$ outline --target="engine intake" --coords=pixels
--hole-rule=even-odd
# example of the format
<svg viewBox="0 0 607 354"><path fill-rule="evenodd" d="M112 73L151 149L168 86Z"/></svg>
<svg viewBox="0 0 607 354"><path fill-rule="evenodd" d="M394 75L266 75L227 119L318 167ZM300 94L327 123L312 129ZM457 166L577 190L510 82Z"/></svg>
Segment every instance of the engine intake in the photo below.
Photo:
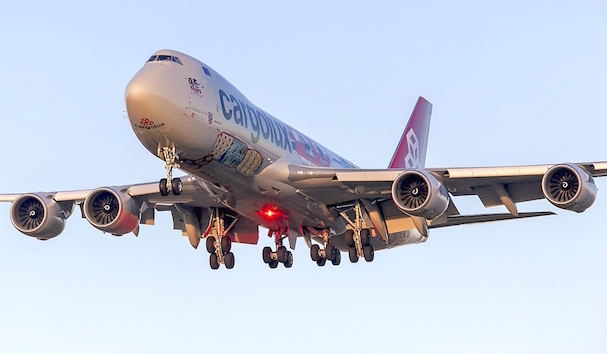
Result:
<svg viewBox="0 0 607 354"><path fill-rule="evenodd" d="M449 193L443 184L429 172L422 170L411 170L400 174L393 183L392 188L392 198L396 205L406 214L412 216L421 217L429 220L433 220L441 215L447 210L449 203Z"/></svg>
<svg viewBox="0 0 607 354"><path fill-rule="evenodd" d="M116 236L120 236L132 232L138 226L140 219L140 214L139 209L131 196L123 192L113 188L104 188L96 189L89 193L84 203L84 213L87 220L96 228L104 232L110 233Z"/></svg>
<svg viewBox="0 0 607 354"><path fill-rule="evenodd" d="M63 209L54 199L37 194L25 194L16 199L12 204L10 214L11 221L15 228L23 234L43 240L47 240L57 236L65 229L65 220L71 212Z"/></svg>
<svg viewBox="0 0 607 354"><path fill-rule="evenodd" d="M596 199L597 189L593 179L590 175L577 165L571 164L564 164L560 165L555 165L546 172L542 179L542 190L546 198L555 206L564 209L574 211L579 213L584 211L592 205Z"/></svg>

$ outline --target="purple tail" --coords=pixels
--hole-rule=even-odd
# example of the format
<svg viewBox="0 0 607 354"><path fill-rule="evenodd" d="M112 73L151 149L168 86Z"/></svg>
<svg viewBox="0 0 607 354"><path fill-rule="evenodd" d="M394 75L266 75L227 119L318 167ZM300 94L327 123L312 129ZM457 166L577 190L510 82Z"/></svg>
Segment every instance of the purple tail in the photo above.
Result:
<svg viewBox="0 0 607 354"><path fill-rule="evenodd" d="M388 168L421 168L425 167L425 163L428 140L430 123L432 111L432 104L420 96L413 111L407 126L405 129Z"/></svg>

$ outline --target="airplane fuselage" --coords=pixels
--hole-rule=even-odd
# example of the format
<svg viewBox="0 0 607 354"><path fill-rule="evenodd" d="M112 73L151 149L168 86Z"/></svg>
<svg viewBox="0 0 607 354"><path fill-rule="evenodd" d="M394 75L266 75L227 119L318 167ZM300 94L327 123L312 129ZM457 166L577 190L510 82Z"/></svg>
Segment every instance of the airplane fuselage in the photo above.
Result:
<svg viewBox="0 0 607 354"><path fill-rule="evenodd" d="M180 169L197 178L220 197L221 203L227 207L267 228L287 227L300 233L303 227L326 228L337 226L331 224L340 219L338 214L329 210L324 204L315 202L290 185L278 181L268 167L274 164L291 164L352 169L356 166L255 105L223 77L207 65L182 53L168 50L161 50L154 54L128 85L125 95L128 114L133 130L140 141L152 154L157 155L158 147L172 144L176 147ZM283 217L271 221L264 217L259 212L269 205L276 206Z"/></svg>

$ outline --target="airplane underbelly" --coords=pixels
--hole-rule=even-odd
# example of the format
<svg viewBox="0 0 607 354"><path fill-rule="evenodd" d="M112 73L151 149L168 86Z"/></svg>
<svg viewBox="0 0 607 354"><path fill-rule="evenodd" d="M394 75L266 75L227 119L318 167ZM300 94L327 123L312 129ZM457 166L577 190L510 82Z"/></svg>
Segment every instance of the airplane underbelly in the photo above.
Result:
<svg viewBox="0 0 607 354"><path fill-rule="evenodd" d="M320 228L329 227L336 217L326 206L308 200L305 196L298 194L296 189L285 184L266 180L257 176L249 177L247 173L238 172L238 166L242 163L246 164L251 163L246 161L235 165L230 158L224 162L210 158L204 161L183 163L181 169L207 183L212 189L212 196L217 199L228 208L243 216L255 221L263 227L276 229L282 227L288 227L299 232L302 225ZM270 206L275 207L282 212L279 218L270 220L262 215L261 211Z"/></svg>

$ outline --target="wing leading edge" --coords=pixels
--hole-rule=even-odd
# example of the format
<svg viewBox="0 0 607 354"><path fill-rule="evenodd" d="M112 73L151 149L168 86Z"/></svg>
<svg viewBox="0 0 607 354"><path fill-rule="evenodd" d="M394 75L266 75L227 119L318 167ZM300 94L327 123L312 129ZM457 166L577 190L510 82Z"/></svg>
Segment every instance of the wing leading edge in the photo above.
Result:
<svg viewBox="0 0 607 354"><path fill-rule="evenodd" d="M158 183L148 183L84 190L30 193L22 194L0 194L0 202L10 202L19 204L18 208L11 208L11 220L17 229L27 235L44 240L57 236L63 229L67 218L72 215L76 204L80 207L82 217L87 219L96 227L103 231L118 235L130 232L139 233L139 224L154 225L155 211L170 211L173 218L173 229L182 231L183 235L188 237L192 246L197 247L201 236L201 230L205 230L209 222L208 208L219 207L223 206L214 190L203 182L194 178L183 178L183 190L181 195L161 196ZM94 220L94 212L87 216L85 202L89 196L99 192L105 193L104 197L111 198L111 194L115 195L118 204L122 205L122 210L116 218L116 222L112 221L113 226L106 229L102 219ZM257 243L258 236L257 232L250 232L257 227L248 226L243 219L235 229L234 242ZM40 220L31 222L27 225L20 225L14 221L19 219L19 209L32 213L42 211ZM135 215L130 223L125 221L120 221L119 218L130 213ZM124 225L130 225L125 233ZM48 226L51 221L55 227Z"/></svg>
<svg viewBox="0 0 607 354"><path fill-rule="evenodd" d="M476 195L486 207L505 205L511 214L460 215L451 200L450 206L443 215L429 224L433 227L442 227L485 222L552 215L552 212L519 213L516 207L517 203L547 198L542 189L542 180L548 171L557 165L531 165L527 166L459 168L432 168L422 170L428 172L441 184L445 186L450 196ZM408 218L395 204L392 197L394 183L403 173L415 170L409 169L355 169L357 170L321 168L296 165L288 165L288 182L294 185L311 198L330 206L337 206L364 199L379 204L387 219L394 218ZM592 177L607 176L607 162L592 162L566 165L576 166Z"/></svg>

